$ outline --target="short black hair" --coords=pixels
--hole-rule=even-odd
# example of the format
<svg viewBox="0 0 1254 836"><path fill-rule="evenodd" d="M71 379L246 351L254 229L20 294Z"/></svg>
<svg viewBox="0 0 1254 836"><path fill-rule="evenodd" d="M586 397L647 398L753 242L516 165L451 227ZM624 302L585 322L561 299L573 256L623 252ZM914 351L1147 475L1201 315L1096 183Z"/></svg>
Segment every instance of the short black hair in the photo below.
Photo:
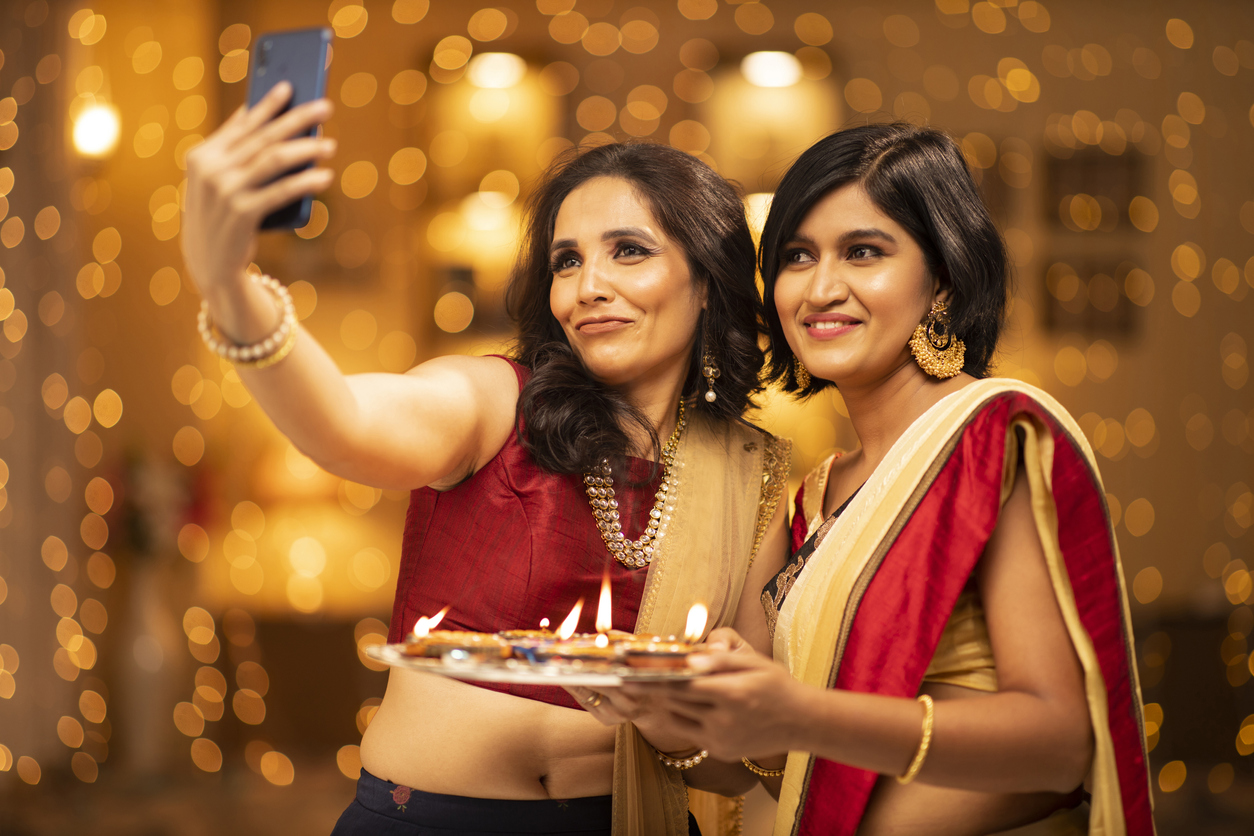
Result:
<svg viewBox="0 0 1254 836"><path fill-rule="evenodd" d="M775 281L782 266L783 249L816 202L836 189L853 182L859 183L879 209L907 230L923 251L929 269L949 291L950 330L967 345L963 371L977 378L986 377L1003 324L1008 294L1008 265L1005 246L978 191L959 147L944 131L901 123L878 123L847 128L827 136L806 150L786 172L776 191L761 237L759 266L764 285L765 315L771 345L767 378L781 383L784 390L805 398L833 384L814 376L808 387L798 387L791 372L795 356L786 339L773 301Z"/></svg>

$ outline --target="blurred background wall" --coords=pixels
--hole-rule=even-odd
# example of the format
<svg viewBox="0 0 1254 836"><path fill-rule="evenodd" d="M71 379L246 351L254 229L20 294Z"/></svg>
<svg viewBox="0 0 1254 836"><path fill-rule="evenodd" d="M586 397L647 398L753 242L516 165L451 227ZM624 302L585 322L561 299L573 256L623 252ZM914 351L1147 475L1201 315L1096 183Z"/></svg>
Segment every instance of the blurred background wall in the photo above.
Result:
<svg viewBox="0 0 1254 836"><path fill-rule="evenodd" d="M230 368L202 348L193 324L199 300L181 262L178 240L186 152L244 100L249 46L266 30L326 24L336 31L328 91L338 108L326 131L340 141L336 184L319 198L308 228L265 237L256 263L291 285L303 322L347 371L401 371L439 353L500 351L512 336L501 301L524 200L548 162L566 148L636 137L684 148L743 185L749 214L759 226L776 180L806 145L844 124L894 118L941 127L960 141L1013 254L1016 288L997 372L1045 387L1072 411L1098 451L1131 592L1161 833L1248 833L1254 820L1254 663L1249 652L1254 399L1248 386L1254 275L1254 5L1238 0L1137 2L908 0L870 4L808 0L484 0L494 6L448 0L95 2L6 0L0 7L0 751L0 830L6 833L325 833L353 793L358 744L387 676L359 653L386 635L407 495L349 483L322 472L275 432ZM768 393L755 420L794 439L797 478L831 450L856 444L838 395L799 406ZM763 833L770 803L752 801L745 832Z"/></svg>

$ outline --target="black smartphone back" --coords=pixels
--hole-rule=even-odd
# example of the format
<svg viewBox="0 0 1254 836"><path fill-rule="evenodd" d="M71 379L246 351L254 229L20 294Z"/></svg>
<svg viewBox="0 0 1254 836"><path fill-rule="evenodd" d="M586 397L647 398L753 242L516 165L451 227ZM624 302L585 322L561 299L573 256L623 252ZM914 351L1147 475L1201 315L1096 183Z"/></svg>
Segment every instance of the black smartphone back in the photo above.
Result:
<svg viewBox="0 0 1254 836"><path fill-rule="evenodd" d="M333 32L325 27L270 32L258 36L253 50L247 103L251 108L275 85L285 80L292 85L293 95L285 111L291 107L321 98L325 95L328 50ZM295 229L307 225L312 209L312 197L307 197L276 210L261 222L261 229ZM281 175L286 176L310 166L306 165ZM305 135L313 136L312 130Z"/></svg>

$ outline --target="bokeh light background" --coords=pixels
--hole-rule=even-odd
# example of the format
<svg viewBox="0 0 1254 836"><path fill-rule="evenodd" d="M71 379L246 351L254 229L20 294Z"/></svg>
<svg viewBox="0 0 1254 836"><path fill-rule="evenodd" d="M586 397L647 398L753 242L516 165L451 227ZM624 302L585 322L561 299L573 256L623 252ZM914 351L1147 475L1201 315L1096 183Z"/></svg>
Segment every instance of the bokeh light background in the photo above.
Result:
<svg viewBox="0 0 1254 836"><path fill-rule="evenodd" d="M328 90L339 109L325 131L340 142L335 185L319 198L308 228L265 237L256 262L291 285L301 319L347 371L401 371L437 353L499 351L511 338L500 298L517 237L520 206L548 161L566 148L632 137L673 144L741 183L751 217L759 224L780 174L806 145L842 124L893 118L940 126L960 141L1014 256L1016 287L997 371L1044 387L1071 409L1098 452L1130 587L1161 833L1248 833L1254 814L1253 596L1254 404L1248 385L1254 277L1254 6L1246 2L1138 2L907 0L862 5L801 0L502 0L491 6L449 0L97 2L6 1L0 8L0 765L0 828L9 833L325 832L352 794L360 741L386 680L359 652L385 636L407 496L343 481L320 470L275 432L231 369L201 347L193 323L198 300L177 249L186 152L244 100L249 49L260 32L325 24L336 30ZM768 394L757 421L796 440L794 475L854 440L838 394L799 407ZM761 833L769 806L753 798L745 832Z"/></svg>

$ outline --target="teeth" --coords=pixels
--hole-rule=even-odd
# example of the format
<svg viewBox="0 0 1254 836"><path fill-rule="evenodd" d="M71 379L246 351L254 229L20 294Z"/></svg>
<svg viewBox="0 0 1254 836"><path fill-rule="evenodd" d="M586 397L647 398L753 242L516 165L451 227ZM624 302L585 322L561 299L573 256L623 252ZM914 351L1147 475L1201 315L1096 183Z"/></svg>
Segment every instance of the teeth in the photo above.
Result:
<svg viewBox="0 0 1254 836"><path fill-rule="evenodd" d="M817 330L833 330L848 325L853 324L848 322L824 321L809 323L807 327Z"/></svg>

